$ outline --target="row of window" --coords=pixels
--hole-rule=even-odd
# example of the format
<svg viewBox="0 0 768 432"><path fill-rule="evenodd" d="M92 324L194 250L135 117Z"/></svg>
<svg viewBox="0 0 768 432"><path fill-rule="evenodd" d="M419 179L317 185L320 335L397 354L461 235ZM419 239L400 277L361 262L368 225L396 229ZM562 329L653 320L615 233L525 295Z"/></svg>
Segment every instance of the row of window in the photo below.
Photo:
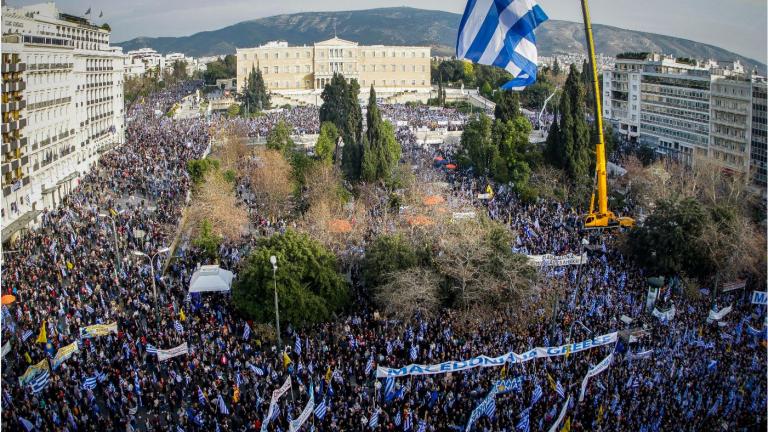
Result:
<svg viewBox="0 0 768 432"><path fill-rule="evenodd" d="M423 58L427 58L427 51L421 51L418 55L416 50L405 51L367 50L359 50L360 56L365 57L377 58L398 57L405 58L407 57L414 58L418 57ZM295 51L277 52L271 53L269 52L261 53L256 52L250 55L252 60L264 59L262 60L271 59L312 58L312 51L308 50L302 51L296 50ZM316 51L319 58L325 58L327 53L327 58L351 58L355 57L352 50L336 49L331 49L325 50L317 49ZM243 60L249 60L249 53L242 53Z"/></svg>
<svg viewBox="0 0 768 432"><path fill-rule="evenodd" d="M393 64L391 65L360 65L361 72L399 72L415 72L426 72L426 65L401 65L398 69L398 65ZM311 65L306 65L302 66L298 65L288 66L266 66L262 68L263 74L295 73L311 73ZM347 63L331 62L333 63L319 65L320 72L357 72L351 63ZM242 74L246 76L249 72L248 68L242 68ZM346 70L344 67L346 64Z"/></svg>

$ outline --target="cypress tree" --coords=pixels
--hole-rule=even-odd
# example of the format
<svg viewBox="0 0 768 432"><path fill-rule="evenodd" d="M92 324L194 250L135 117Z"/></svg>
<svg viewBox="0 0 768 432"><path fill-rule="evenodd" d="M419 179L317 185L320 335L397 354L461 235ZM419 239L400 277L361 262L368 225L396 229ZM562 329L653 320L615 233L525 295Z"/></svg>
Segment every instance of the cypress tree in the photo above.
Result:
<svg viewBox="0 0 768 432"><path fill-rule="evenodd" d="M367 129L362 141L363 152L362 157L362 178L369 182L389 178L400 157L400 146L395 139L392 127L383 121L376 100L376 93L371 85L366 117L367 123Z"/></svg>

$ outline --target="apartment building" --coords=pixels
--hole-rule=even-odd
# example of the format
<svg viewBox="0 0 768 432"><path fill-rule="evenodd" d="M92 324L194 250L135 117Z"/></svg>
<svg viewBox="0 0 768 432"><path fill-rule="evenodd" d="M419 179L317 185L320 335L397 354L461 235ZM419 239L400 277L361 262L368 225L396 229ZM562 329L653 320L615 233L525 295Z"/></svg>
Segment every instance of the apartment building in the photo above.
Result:
<svg viewBox="0 0 768 432"><path fill-rule="evenodd" d="M9 95L3 94L3 119L24 119L24 126L12 130L12 123L3 127L3 165L2 240L6 241L19 231L36 222L37 216L44 208L52 209L77 186L80 179L106 150L124 141L123 84L124 58L121 49L109 46L109 31L93 25L86 19L60 12L53 2L16 8L4 7L2 19L3 75L15 80L22 89Z"/></svg>
<svg viewBox="0 0 768 432"><path fill-rule="evenodd" d="M625 139L654 147L657 151L690 164L698 157L708 157L718 162L723 168L736 173L749 174L760 166L760 151L752 152L753 129L761 126L754 121L756 88L755 79L739 62L698 61L646 53L627 53L617 57L614 67L603 72L603 97L604 115Z"/></svg>
<svg viewBox="0 0 768 432"><path fill-rule="evenodd" d="M419 90L428 93L431 87L430 78L430 48L411 46L361 46L354 42L335 37L325 41L318 42L311 46L290 46L285 42L271 42L258 47L237 49L237 85L240 90L252 68L259 68L262 73L266 86L273 93L294 94L304 92L320 92L331 79L334 73L341 73L348 79L356 79L363 89L374 85L377 90L400 91Z"/></svg>
<svg viewBox="0 0 768 432"><path fill-rule="evenodd" d="M765 77L752 77L751 133L750 158L750 176L753 183L764 195L766 192L766 186L767 150L768 136L767 119L768 109L767 102L768 84Z"/></svg>

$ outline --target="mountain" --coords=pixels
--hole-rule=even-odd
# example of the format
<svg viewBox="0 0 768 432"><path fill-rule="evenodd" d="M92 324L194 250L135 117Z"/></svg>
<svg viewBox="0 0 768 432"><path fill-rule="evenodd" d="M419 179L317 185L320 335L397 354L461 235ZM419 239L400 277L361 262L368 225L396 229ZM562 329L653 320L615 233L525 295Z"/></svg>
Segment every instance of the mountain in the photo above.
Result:
<svg viewBox="0 0 768 432"><path fill-rule="evenodd" d="M395 7L353 11L331 12L309 12L280 15L241 22L218 30L202 32L183 37L138 38L115 44L123 47L125 51L146 47L150 47L162 53L181 52L194 57L234 53L236 48L252 47L273 40L284 40L294 45L310 44L333 37L334 29L339 37L365 44L432 46L434 54L450 56L454 53L456 37L461 15L449 12L417 9L406 7ZM723 60L739 60L749 68L757 67L765 71L765 65L757 61L711 45L675 37L630 30L599 24L594 25L597 52L612 56L627 51L660 52L682 57ZM540 56L560 53L586 52L582 23L549 19L536 32Z"/></svg>

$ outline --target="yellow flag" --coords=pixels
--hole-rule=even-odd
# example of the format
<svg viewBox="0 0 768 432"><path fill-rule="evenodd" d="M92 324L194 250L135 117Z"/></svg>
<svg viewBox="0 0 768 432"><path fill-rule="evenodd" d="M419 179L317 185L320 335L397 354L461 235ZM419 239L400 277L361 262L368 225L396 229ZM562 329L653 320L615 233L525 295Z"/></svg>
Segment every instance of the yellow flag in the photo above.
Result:
<svg viewBox="0 0 768 432"><path fill-rule="evenodd" d="M113 208L110 208L110 213L111 213L113 217L118 215L117 211Z"/></svg>
<svg viewBox="0 0 768 432"><path fill-rule="evenodd" d="M292 363L292 361L286 352L283 352L283 356L284 368L287 368L290 363Z"/></svg>
<svg viewBox="0 0 768 432"><path fill-rule="evenodd" d="M493 197L494 194L492 189L490 185L487 185L486 189L486 193L491 197Z"/></svg>
<svg viewBox="0 0 768 432"><path fill-rule="evenodd" d="M32 362L32 360L28 352L25 352L24 357L28 364L31 364Z"/></svg>
<svg viewBox="0 0 768 432"><path fill-rule="evenodd" d="M505 379L507 375L507 363L505 363L501 370L500 376L501 374L501 379Z"/></svg>
<svg viewBox="0 0 768 432"><path fill-rule="evenodd" d="M602 419L604 412L603 405L601 404L599 408L597 422L600 423Z"/></svg>
<svg viewBox="0 0 768 432"><path fill-rule="evenodd" d="M184 313L183 309L180 309L179 314L180 319L182 322L186 321L186 315Z"/></svg>
<svg viewBox="0 0 768 432"><path fill-rule="evenodd" d="M238 386L234 386L233 397L233 403L238 403L239 401L240 395L240 391Z"/></svg>
<svg viewBox="0 0 768 432"><path fill-rule="evenodd" d="M328 366L327 371L325 376L325 380L327 383L330 382L332 376L332 372L330 366Z"/></svg>
<svg viewBox="0 0 768 432"><path fill-rule="evenodd" d="M566 420L564 425L560 432L570 432L571 428L571 421L569 416Z"/></svg>
<svg viewBox="0 0 768 432"><path fill-rule="evenodd" d="M36 343L46 343L48 342L47 337L46 325L46 321L44 320L41 325L41 327L39 335L36 340Z"/></svg>
<svg viewBox="0 0 768 432"><path fill-rule="evenodd" d="M556 384L554 380L548 372L547 375L548 381L553 391L556 391Z"/></svg>
<svg viewBox="0 0 768 432"><path fill-rule="evenodd" d="M568 345L566 348L565 359L567 360L569 356L571 353L571 345Z"/></svg>
<svg viewBox="0 0 768 432"><path fill-rule="evenodd" d="M66 265L68 270L72 270L74 268L74 264L68 261L67 260Z"/></svg>

